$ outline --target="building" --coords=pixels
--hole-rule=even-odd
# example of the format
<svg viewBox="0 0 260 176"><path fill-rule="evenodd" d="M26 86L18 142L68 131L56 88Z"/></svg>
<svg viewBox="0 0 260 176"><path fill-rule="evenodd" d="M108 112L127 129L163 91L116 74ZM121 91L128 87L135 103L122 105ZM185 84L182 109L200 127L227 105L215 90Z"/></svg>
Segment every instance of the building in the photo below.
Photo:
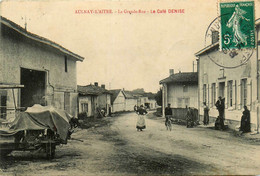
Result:
<svg viewBox="0 0 260 176"><path fill-rule="evenodd" d="M83 61L84 58L72 52L58 44L52 41L29 32L13 22L1 16L0 23L1 24L0 31L0 84L11 85L24 85L24 88L16 89L14 93L10 90L1 90L0 94L1 98L1 112L5 111L9 114L8 110L14 108L12 101L14 95L16 102L16 107L29 107L35 104L47 105L51 105L57 108L65 110L75 116L77 116L77 86L76 63L78 61ZM5 119L10 117L4 116Z"/></svg>
<svg viewBox="0 0 260 176"><path fill-rule="evenodd" d="M80 86L78 86L78 91L79 95L78 102L78 109L79 113L86 113L88 117L89 116L97 116L98 112L96 111L103 109L105 110L106 114L106 116L109 112L109 108L111 108L111 97L112 93L106 89L105 90L105 85L98 86L98 84L96 81L94 85Z"/></svg>
<svg viewBox="0 0 260 176"><path fill-rule="evenodd" d="M109 90L113 93L112 97L112 100L113 112L126 111L134 111L134 107L135 105L140 106L142 105L145 106L150 109L154 109L158 106L157 105L155 98L155 94L151 93L147 93L142 89L141 89L137 91L133 90L134 91L120 90L122 89L118 89L114 90Z"/></svg>
<svg viewBox="0 0 260 176"><path fill-rule="evenodd" d="M223 65L228 65L235 62L236 58L240 57L239 55L244 54L240 51L235 51L237 56L223 53L218 50L219 46L219 42L215 41L195 54L198 58L197 60L198 64L199 82L199 113L201 117L203 114L203 102L206 102L210 109L209 113L210 117L214 119L218 116L218 112L215 106L215 103L220 95L225 98L225 122L230 128L234 128L240 125L241 116L242 116L243 107L246 105L251 112L251 126L254 130L257 124L259 129L259 92L260 88L259 75L259 38L257 38L257 48L253 52L249 60L245 63L237 67L229 68L219 66L213 62L211 58L217 58L222 61ZM259 36L259 31L260 25L259 20L256 24L257 35L255 36Z"/></svg>
<svg viewBox="0 0 260 176"><path fill-rule="evenodd" d="M124 91L123 89L123 93L125 96L125 111L134 111L134 106L138 104L137 103L138 98L133 95L131 91Z"/></svg>
<svg viewBox="0 0 260 176"><path fill-rule="evenodd" d="M198 106L198 73L196 72L181 72L174 74L174 70L170 69L170 76L160 81L160 83L162 86L162 92L163 104L162 102L163 115L165 115L164 110L168 103L172 104L171 105L171 108L183 108L190 107L197 108Z"/></svg>
<svg viewBox="0 0 260 176"><path fill-rule="evenodd" d="M115 90L110 90L110 91L112 94L111 100L112 108L112 112L118 112L125 111L125 104L126 100L125 100L126 98L122 90L120 89L113 89Z"/></svg>

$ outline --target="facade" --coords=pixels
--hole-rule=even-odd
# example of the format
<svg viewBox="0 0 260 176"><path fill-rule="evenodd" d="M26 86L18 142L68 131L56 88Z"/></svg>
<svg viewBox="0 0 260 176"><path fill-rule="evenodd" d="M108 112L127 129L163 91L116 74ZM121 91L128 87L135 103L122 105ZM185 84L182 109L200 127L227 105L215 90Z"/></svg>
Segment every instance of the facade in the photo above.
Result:
<svg viewBox="0 0 260 176"><path fill-rule="evenodd" d="M202 117L203 113L203 102L206 102L210 109L209 113L210 117L216 118L218 116L218 112L215 106L215 103L220 95L225 98L225 121L229 127L234 128L240 125L241 116L242 116L243 107L247 106L251 113L251 126L254 130L257 123L259 127L259 86L260 88L259 79L259 39L258 37L257 47L248 61L244 64L238 67L234 68L224 68L217 65L209 58L213 57L218 58L224 62L222 63L227 65L231 62L234 62L229 54L224 54L218 51L218 42L214 43L198 52L195 54L198 58L199 86L199 113ZM259 36L259 30L260 22L257 25L257 36ZM241 55L240 51L236 51Z"/></svg>
<svg viewBox="0 0 260 176"><path fill-rule="evenodd" d="M110 90L110 91L112 94L111 100L112 106L112 112L118 112L125 111L125 101L126 103L125 99L126 99L124 94L122 90L120 89L113 89L115 90Z"/></svg>
<svg viewBox="0 0 260 176"><path fill-rule="evenodd" d="M109 108L111 108L111 95L110 91L106 90L104 85L101 85L101 87L98 86L98 83L95 83L95 85L79 86L78 87L79 98L78 99L78 109L79 113L86 113L88 117L91 116L97 116L98 112L97 113L98 108L99 110L104 109L106 112L106 116L109 112Z"/></svg>
<svg viewBox="0 0 260 176"><path fill-rule="evenodd" d="M136 93L135 91L130 91L118 89L114 90L109 90L113 93L112 100L113 112L126 111L134 111L134 107L135 105L139 106L143 105L150 109L155 109L157 106L157 104L154 97L155 95L151 93L141 92Z"/></svg>
<svg viewBox="0 0 260 176"><path fill-rule="evenodd" d="M13 95L16 101L16 107L28 107L35 104L50 105L60 109L63 109L75 116L77 116L77 96L76 61L84 61L84 58L47 39L31 33L27 31L23 28L9 20L1 16L0 38L0 84L13 85L24 85L24 88L16 89L12 95L12 90L1 90L0 94L1 96L1 111L5 111L14 107L13 102L12 104Z"/></svg>
<svg viewBox="0 0 260 176"><path fill-rule="evenodd" d="M162 105L163 115L165 115L164 110L168 103L170 103L171 104L171 108L184 108L188 107L197 108L198 106L198 73L196 72L185 72L181 73L181 72L174 74L172 69L170 69L170 76L160 81L160 84L162 84L162 93L163 101Z"/></svg>
<svg viewBox="0 0 260 176"><path fill-rule="evenodd" d="M124 91L123 89L123 93L125 96L125 111L134 111L134 106L137 105L137 101L138 99L132 95L134 94L131 93L131 91Z"/></svg>

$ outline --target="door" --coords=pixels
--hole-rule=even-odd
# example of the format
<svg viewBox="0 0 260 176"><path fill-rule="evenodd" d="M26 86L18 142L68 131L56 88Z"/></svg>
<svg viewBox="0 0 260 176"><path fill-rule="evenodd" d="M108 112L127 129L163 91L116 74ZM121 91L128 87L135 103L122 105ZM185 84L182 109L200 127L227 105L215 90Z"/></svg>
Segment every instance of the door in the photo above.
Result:
<svg viewBox="0 0 260 176"><path fill-rule="evenodd" d="M224 97L225 93L224 95L225 87L225 82L220 82L219 85L219 96Z"/></svg>

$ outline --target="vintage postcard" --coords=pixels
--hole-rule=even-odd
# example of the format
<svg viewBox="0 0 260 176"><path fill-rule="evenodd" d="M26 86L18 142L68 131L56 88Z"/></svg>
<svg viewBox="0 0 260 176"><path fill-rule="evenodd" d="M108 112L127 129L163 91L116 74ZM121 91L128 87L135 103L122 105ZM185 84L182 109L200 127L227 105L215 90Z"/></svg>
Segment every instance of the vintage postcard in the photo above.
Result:
<svg viewBox="0 0 260 176"><path fill-rule="evenodd" d="M88 175L224 175L260 175L260 170L260 56L260 0L89 0L0 0L0 175Z"/></svg>

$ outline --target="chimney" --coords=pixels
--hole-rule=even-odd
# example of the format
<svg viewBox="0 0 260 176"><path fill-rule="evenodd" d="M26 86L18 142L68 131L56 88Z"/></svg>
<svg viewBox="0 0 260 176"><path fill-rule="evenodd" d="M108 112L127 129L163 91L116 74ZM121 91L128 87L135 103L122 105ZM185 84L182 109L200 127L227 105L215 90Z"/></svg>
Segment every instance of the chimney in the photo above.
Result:
<svg viewBox="0 0 260 176"><path fill-rule="evenodd" d="M97 86L98 86L98 82L95 82L94 85Z"/></svg>
<svg viewBox="0 0 260 176"><path fill-rule="evenodd" d="M104 88L105 90L105 84L101 84L101 88Z"/></svg>
<svg viewBox="0 0 260 176"><path fill-rule="evenodd" d="M174 69L169 69L169 72L170 76L174 74Z"/></svg>
<svg viewBox="0 0 260 176"><path fill-rule="evenodd" d="M214 30L213 32L212 30L212 44L213 44L219 41L219 32Z"/></svg>

